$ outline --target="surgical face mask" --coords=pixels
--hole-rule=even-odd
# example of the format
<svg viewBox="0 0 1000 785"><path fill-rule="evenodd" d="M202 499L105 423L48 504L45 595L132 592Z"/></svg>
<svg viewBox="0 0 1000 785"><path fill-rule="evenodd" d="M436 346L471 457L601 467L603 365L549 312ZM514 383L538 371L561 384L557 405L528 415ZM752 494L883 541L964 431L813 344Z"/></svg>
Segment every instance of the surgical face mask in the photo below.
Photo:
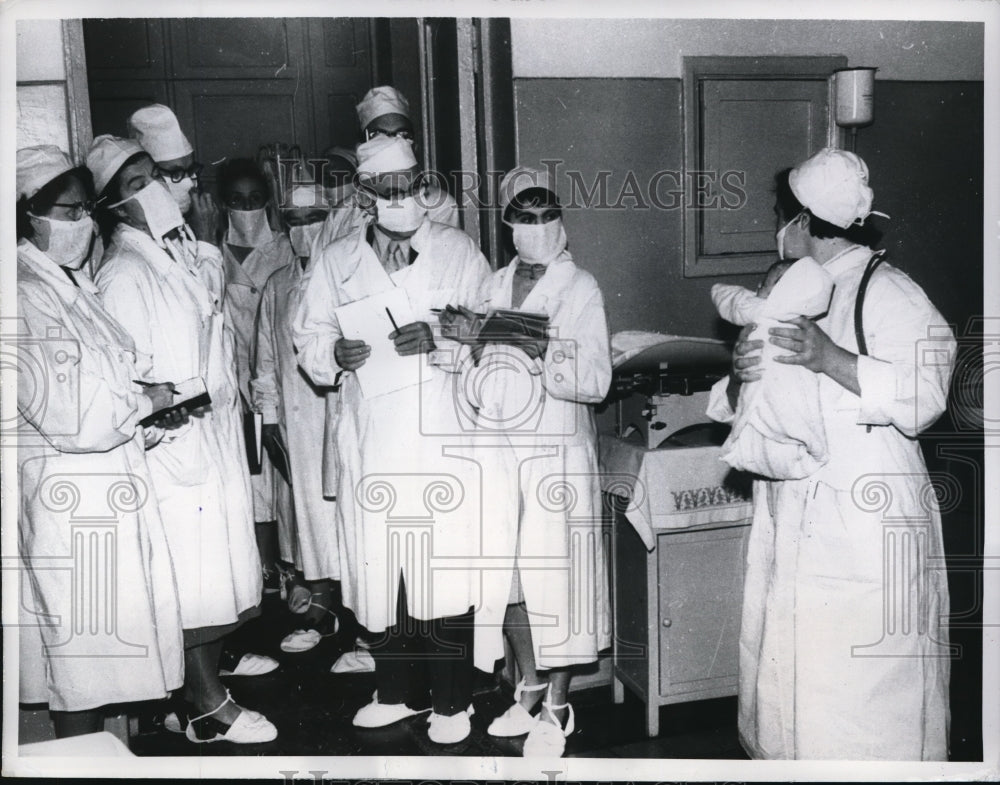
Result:
<svg viewBox="0 0 1000 785"><path fill-rule="evenodd" d="M784 241L786 233L789 227L799 218L797 214L793 219L784 224L779 230L776 235L777 247L777 252L780 259L786 259L785 254Z"/></svg>
<svg viewBox="0 0 1000 785"><path fill-rule="evenodd" d="M299 257L310 257L313 243L318 236L323 225L323 221L309 224L292 226L289 229L289 237L294 253Z"/></svg>
<svg viewBox="0 0 1000 785"><path fill-rule="evenodd" d="M376 221L378 225L390 232L404 234L415 232L424 220L426 213L426 208L418 202L415 196L412 195L401 199L385 199L378 196L375 201L376 209Z"/></svg>
<svg viewBox="0 0 1000 785"><path fill-rule="evenodd" d="M324 188L327 199L331 206L336 207L340 205L355 192L353 183L346 183L340 186Z"/></svg>
<svg viewBox="0 0 1000 785"><path fill-rule="evenodd" d="M34 231L38 247L47 243L44 253L59 265L72 270L79 270L87 259L95 233L95 225L89 215L78 220L64 221L28 214Z"/></svg>
<svg viewBox="0 0 1000 785"><path fill-rule="evenodd" d="M513 241L520 259L528 263L547 265L561 253L567 247L567 239L562 220L558 219L541 224L512 224Z"/></svg>
<svg viewBox="0 0 1000 785"><path fill-rule="evenodd" d="M177 204L179 209L182 214L186 213L191 207L192 203L191 192L195 186L194 180L189 177L185 177L180 181L175 183L168 178L165 182L166 187Z"/></svg>
<svg viewBox="0 0 1000 785"><path fill-rule="evenodd" d="M231 245L248 248L255 248L263 245L270 241L272 234L268 223L266 207L253 210L238 210L227 208L228 226L225 242Z"/></svg>
<svg viewBox="0 0 1000 785"><path fill-rule="evenodd" d="M117 207L130 200L135 200L142 209L149 232L153 238L159 240L170 231L183 225L184 219L177 204L164 184L158 180L152 180L150 183L127 199L114 204L108 207Z"/></svg>

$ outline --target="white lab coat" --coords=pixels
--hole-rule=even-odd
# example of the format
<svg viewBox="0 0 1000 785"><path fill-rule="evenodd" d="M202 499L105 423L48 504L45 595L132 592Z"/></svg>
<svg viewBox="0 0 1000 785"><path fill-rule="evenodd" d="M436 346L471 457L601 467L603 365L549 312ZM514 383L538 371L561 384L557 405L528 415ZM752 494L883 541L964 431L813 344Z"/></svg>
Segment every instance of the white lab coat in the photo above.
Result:
<svg viewBox="0 0 1000 785"><path fill-rule="evenodd" d="M336 394L328 389L315 387L297 363L291 333L291 323L301 299L300 285L304 274L301 260L296 259L273 274L265 285L259 313L255 374L252 383L254 408L262 413L264 424L278 424L287 449L292 477L292 495L294 507L293 550L295 567L302 571L307 580L340 579L339 549L335 520L336 502L323 494L323 465L324 437L328 394L335 398Z"/></svg>
<svg viewBox="0 0 1000 785"><path fill-rule="evenodd" d="M339 474L337 516L344 602L370 631L380 632L395 621L398 580L401 570L406 582L409 615L427 620L466 613L473 602L477 576L470 565L479 552L481 480L474 463L463 454L470 441L456 417L454 364L459 346L440 341L438 351L422 357L422 383L370 399L364 399L355 373L344 373L335 430ZM333 308L397 286L407 291L416 320L437 324L430 309L452 304L472 304L489 267L470 237L458 230L426 219L410 241L417 256L411 265L388 276L362 231L336 241L312 261L292 330L299 362L316 385L334 385L339 371L333 347L342 334Z"/></svg>
<svg viewBox="0 0 1000 785"><path fill-rule="evenodd" d="M821 265L807 257L797 261L787 270L766 298L756 296L750 289L728 284L713 284L711 296L721 316L730 322L742 326L752 323L756 325L747 340L763 340L761 367L763 377L759 383L742 386L731 432L722 447L721 459L733 468L773 479L799 479L809 476L828 460L826 435L820 410L819 381L816 375L804 367L777 362L774 358L788 353L767 340L771 328L792 326L782 322L797 316L816 317L828 311L833 285L831 278Z"/></svg>
<svg viewBox="0 0 1000 785"><path fill-rule="evenodd" d="M18 427L19 553L25 561L20 600L21 702L47 702L52 710L80 711L108 704L163 698L183 682L183 639L173 567L144 454L144 435L139 420L151 413L151 403L132 381L150 359L137 354L131 338L103 309L96 288L83 271L73 273L79 285L75 287L60 267L28 241L20 241L17 254L18 338L10 342L18 357L18 415L25 421Z"/></svg>
<svg viewBox="0 0 1000 785"><path fill-rule="evenodd" d="M320 252L339 238L359 232L370 222L369 215L357 204L356 195L352 193L339 205L331 210L313 244L310 259L316 259ZM426 204L428 208L427 216L433 221L457 228L460 226L457 202L449 193L430 182Z"/></svg>
<svg viewBox="0 0 1000 785"><path fill-rule="evenodd" d="M947 752L949 658L946 619L949 609L940 517L916 436L938 418L945 408L956 344L942 317L915 283L894 267L883 263L871 278L862 318L869 355L858 358L859 398L824 375L819 377L821 405L831 460L808 479L755 482L754 517L748 549L740 648L739 726L742 745L753 758L812 759L945 760ZM855 297L871 249L857 247L825 265L836 285L828 314L817 323L837 345L856 353L853 317ZM731 418L723 379L712 390L709 415L724 422Z"/></svg>
<svg viewBox="0 0 1000 785"><path fill-rule="evenodd" d="M602 294L593 276L575 265L569 253L562 252L518 309L550 316L550 340L544 358L532 360L521 349L505 344L486 345L477 367L465 366L467 380L462 386L477 411L477 443L489 487L484 524L487 554L517 559L521 586L530 620L535 663L545 669L595 661L598 651L611 645L606 545L602 533L602 509L597 453L597 437L592 405L604 400L611 381L610 344ZM475 643L477 667L489 670L503 654L502 625L511 590L512 568L483 571L484 598L478 611ZM510 308L516 260L492 275L483 288L478 310Z"/></svg>
<svg viewBox="0 0 1000 785"><path fill-rule="evenodd" d="M184 629L192 629L230 624L260 603L262 584L261 567L254 533L249 482L240 417L232 335L224 325L222 259L216 247L203 243L191 244L191 255L177 262L146 233L119 224L97 279L107 310L129 331L139 351L152 356L152 367L142 377L149 381L180 381L200 376L205 382L213 403L183 426L169 431L147 457L177 573Z"/></svg>
<svg viewBox="0 0 1000 785"><path fill-rule="evenodd" d="M237 375L240 391L247 407L251 407L252 395L250 382L252 375L252 361L256 340L256 322L264 285L272 273L295 260L287 235L273 231L270 241L252 250L241 264L236 258L228 244L222 243L226 286L225 304L226 320L234 332ZM261 472L251 476L254 520L259 522L276 520L278 524L280 552L283 559L290 560L291 528L291 493L286 482L274 469L265 451L261 457Z"/></svg>

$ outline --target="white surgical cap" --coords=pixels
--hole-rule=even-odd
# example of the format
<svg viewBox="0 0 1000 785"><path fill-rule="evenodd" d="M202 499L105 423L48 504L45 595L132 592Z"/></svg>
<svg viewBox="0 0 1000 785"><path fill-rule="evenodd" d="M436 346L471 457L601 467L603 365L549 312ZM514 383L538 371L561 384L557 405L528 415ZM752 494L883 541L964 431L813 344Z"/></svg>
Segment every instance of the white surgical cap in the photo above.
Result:
<svg viewBox="0 0 1000 785"><path fill-rule="evenodd" d="M94 139L86 158L86 164L92 173L96 192L100 194L126 161L135 154L145 152L136 140L119 138L111 135L101 135Z"/></svg>
<svg viewBox="0 0 1000 785"><path fill-rule="evenodd" d="M357 151L358 159L357 172L362 179L374 179L378 174L409 171L418 166L411 143L400 137L375 136L375 138L358 146Z"/></svg>
<svg viewBox="0 0 1000 785"><path fill-rule="evenodd" d="M522 166L518 166L507 173L500 183L499 196L501 211L505 211L513 199L523 191L533 188L542 188L555 193L554 189L551 185L548 171Z"/></svg>
<svg viewBox="0 0 1000 785"><path fill-rule="evenodd" d="M324 190L321 185L310 183L301 183L293 186L290 190L282 206L283 209L295 209L308 208L325 209L330 206Z"/></svg>
<svg viewBox="0 0 1000 785"><path fill-rule="evenodd" d="M411 120L408 101L399 91L390 86L378 86L369 90L356 108L361 128L365 129L373 120L387 114L399 114Z"/></svg>
<svg viewBox="0 0 1000 785"><path fill-rule="evenodd" d="M42 145L19 149L16 154L16 180L17 198L31 198L43 187L62 174L75 168L68 155L54 145Z"/></svg>
<svg viewBox="0 0 1000 785"><path fill-rule="evenodd" d="M834 148L824 148L794 168L789 175L789 186L800 203L819 218L844 229L855 223L862 223L872 211L873 192L868 183L868 168L862 159L854 153Z"/></svg>
<svg viewBox="0 0 1000 785"><path fill-rule="evenodd" d="M181 130L176 117L171 109L161 104L153 104L138 110L132 114L127 123L129 136L137 140L156 162L170 161L187 156L193 152L193 148Z"/></svg>

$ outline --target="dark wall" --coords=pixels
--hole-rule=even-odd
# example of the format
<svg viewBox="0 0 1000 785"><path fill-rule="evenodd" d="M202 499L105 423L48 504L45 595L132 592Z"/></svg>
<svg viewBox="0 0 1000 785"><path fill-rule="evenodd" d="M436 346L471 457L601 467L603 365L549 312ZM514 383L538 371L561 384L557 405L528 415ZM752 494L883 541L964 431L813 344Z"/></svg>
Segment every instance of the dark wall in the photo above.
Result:
<svg viewBox="0 0 1000 785"><path fill-rule="evenodd" d="M857 151L869 165L871 181L875 194L875 208L890 214L891 220L878 224L886 229L882 245L889 251L889 260L919 283L944 316L961 332L969 316L983 313L983 83L974 82L876 82L874 124L858 131Z"/></svg>
<svg viewBox="0 0 1000 785"><path fill-rule="evenodd" d="M858 132L858 152L870 165L877 208L890 214L884 243L893 261L922 285L950 322L961 323L969 313L982 312L982 83L876 82L876 123ZM559 191L565 201L571 194L567 170L579 171L588 187L603 169L609 172L606 204L615 204L631 170L643 188L658 170L683 170L683 128L680 80L668 79L516 79L518 162L528 165L546 159L561 159ZM636 208L634 199L621 199L627 209L568 209L566 221L573 256L597 277L605 295L612 331L635 329L714 337L729 335L717 317L708 295L711 284L720 279L683 277L682 209ZM754 286L759 276L725 276L725 282Z"/></svg>

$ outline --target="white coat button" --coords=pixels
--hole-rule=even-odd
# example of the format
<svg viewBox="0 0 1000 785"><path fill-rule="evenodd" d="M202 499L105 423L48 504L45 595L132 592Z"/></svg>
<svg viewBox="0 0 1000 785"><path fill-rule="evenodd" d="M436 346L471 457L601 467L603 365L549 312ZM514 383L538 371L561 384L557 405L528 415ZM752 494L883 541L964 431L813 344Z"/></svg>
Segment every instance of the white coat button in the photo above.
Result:
<svg viewBox="0 0 1000 785"><path fill-rule="evenodd" d="M662 622L662 626L665 628L669 628L672 624L672 620L670 619L664 619Z"/></svg>

